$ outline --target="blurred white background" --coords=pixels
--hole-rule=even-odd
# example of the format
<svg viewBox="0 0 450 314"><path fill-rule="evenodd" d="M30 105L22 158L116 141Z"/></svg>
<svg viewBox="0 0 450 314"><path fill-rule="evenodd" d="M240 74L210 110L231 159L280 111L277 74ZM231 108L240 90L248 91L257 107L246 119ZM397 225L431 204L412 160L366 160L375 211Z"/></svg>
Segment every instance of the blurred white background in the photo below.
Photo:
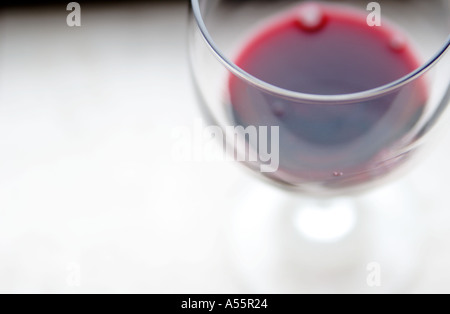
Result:
<svg viewBox="0 0 450 314"><path fill-rule="evenodd" d="M190 81L186 52L186 33L187 3L143 4L96 6L82 6L82 27L67 27L65 5L29 10L21 8L0 11L0 292L75 292L218 293L252 292L240 283L227 261L227 247L223 236L229 211L228 205L237 190L244 190L251 180L238 165L227 163L176 162L172 157L173 142L172 131L175 126L192 126L200 116ZM422 273L411 288L411 292L450 293L447 283L450 279L450 212L448 197L450 138L447 132L425 160L406 178L421 193L431 230Z"/></svg>

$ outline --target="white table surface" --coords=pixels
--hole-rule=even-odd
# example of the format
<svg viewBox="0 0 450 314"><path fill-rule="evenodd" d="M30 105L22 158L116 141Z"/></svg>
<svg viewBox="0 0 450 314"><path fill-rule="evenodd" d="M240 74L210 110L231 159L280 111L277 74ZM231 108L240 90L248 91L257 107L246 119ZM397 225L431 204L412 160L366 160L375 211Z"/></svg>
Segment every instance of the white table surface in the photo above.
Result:
<svg viewBox="0 0 450 314"><path fill-rule="evenodd" d="M65 22L67 13L64 6L35 10L16 9L0 12L0 292L138 292L161 293L231 293L248 292L230 275L221 234L227 210L222 207L246 175L238 165L228 163L174 162L171 153L173 144L172 131L174 126L191 126L200 116L191 86L186 57L186 4L142 4L128 6L82 7L82 28L69 28ZM432 236L421 276L411 289L415 292L450 292L450 216L447 179L450 175L448 159L450 140L447 132L426 159L406 179L422 192L432 229Z"/></svg>

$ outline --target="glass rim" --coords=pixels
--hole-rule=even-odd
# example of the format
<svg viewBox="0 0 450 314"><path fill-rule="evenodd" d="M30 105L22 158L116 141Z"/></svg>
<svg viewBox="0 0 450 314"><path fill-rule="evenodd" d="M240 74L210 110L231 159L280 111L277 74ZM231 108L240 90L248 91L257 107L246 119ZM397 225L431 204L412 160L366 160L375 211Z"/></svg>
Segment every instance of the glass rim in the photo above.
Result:
<svg viewBox="0 0 450 314"><path fill-rule="evenodd" d="M293 91L271 84L252 75L241 68L224 55L224 54L215 43L209 32L202 15L200 8L199 0L191 0L191 7L198 27L205 41L209 48L222 64L233 74L257 87L265 90L271 93L293 99L305 100L309 101L328 102L353 101L363 99L371 98L391 92L407 84L421 76L435 65L444 55L450 48L450 34L447 38L443 46L428 60L419 68L407 74L399 79L378 87L354 93L330 95L311 94Z"/></svg>

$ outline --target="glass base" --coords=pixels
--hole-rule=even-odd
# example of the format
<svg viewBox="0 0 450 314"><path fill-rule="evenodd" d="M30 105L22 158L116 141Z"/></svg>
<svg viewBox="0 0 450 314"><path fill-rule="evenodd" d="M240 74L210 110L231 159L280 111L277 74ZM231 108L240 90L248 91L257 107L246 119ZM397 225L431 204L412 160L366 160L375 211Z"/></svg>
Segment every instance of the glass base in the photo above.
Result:
<svg viewBox="0 0 450 314"><path fill-rule="evenodd" d="M237 276L251 293L395 293L404 292L410 287L418 272L421 261L421 250L425 237L425 226L419 203L412 192L401 183L396 183L361 197L326 199L311 199L289 195L275 190L269 186L259 184L251 191L247 191L245 196L234 209L227 234L230 251L228 255L236 272Z"/></svg>

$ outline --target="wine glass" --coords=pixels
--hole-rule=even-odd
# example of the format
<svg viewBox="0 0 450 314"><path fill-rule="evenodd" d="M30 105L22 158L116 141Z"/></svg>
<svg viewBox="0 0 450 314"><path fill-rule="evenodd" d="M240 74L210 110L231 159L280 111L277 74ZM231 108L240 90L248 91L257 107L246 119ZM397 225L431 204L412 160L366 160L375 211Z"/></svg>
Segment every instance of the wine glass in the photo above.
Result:
<svg viewBox="0 0 450 314"><path fill-rule="evenodd" d="M412 277L421 257L420 244L423 239L420 211L414 198L403 185L390 185L388 190L374 198L367 197L364 193L386 184L405 170L435 135L450 98L450 6L448 1L390 0L372 2L356 0L334 1L192 0L189 27L189 49L192 74L201 107L209 124L221 127L224 137L224 148L262 179L273 184L254 187L235 205L237 216L233 220L229 234L233 259L242 279L253 292L387 292L400 290ZM272 186L280 187L284 194L280 197Z"/></svg>

